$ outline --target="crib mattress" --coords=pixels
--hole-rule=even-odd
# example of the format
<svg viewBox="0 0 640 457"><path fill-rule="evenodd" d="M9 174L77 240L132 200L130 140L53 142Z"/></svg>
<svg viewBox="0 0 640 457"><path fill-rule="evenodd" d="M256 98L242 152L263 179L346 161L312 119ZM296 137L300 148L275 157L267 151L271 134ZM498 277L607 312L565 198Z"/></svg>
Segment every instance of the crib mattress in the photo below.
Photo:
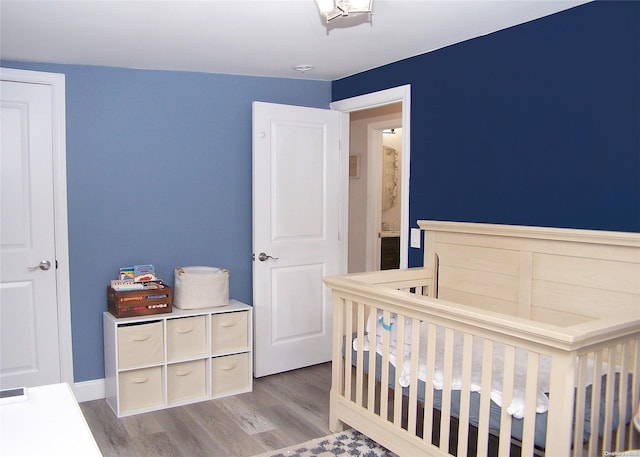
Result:
<svg viewBox="0 0 640 457"><path fill-rule="evenodd" d="M534 442L537 448L544 449L546 441L547 417L547 412L536 414ZM501 407L492 401L490 403L489 432L498 437L500 428ZM469 423L477 428L479 422L480 394L476 392L471 392L470 399ZM588 441L590 436L591 424L589 419L591 415L591 397L592 385L586 388L585 420L584 427L584 442ZM619 373L616 373L614 396L614 409L612 425L612 430L617 429L619 413ZM511 436L518 441L522 441L523 433L523 420L512 417ZM460 390L453 390L451 394L451 415L458 419L460 408ZM625 423L630 423L633 408L631 406L631 382L627 382L628 388L623 398L627 405ZM442 391L434 389L433 394L433 408L440 411L442 407ZM425 381L418 380L418 399L422 404L425 400ZM601 391L599 401L602 406L605 402L607 374L602 376ZM376 371L375 375L377 380L381 379L382 356L376 352ZM389 362L389 387L393 389L395 385L395 366ZM601 437L604 426L604 408L600 408L600 413L598 429ZM368 356L364 356L363 369L365 373L369 373L369 363ZM352 350L352 365L356 366L357 351ZM409 387L402 388L404 396L409 396Z"/></svg>

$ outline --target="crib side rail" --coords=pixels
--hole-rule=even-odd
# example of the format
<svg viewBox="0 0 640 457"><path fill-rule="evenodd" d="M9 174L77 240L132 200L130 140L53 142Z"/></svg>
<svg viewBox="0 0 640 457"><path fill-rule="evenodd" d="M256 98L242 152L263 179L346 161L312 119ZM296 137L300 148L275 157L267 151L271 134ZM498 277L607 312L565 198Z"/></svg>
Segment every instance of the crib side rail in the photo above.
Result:
<svg viewBox="0 0 640 457"><path fill-rule="evenodd" d="M524 411L522 420L516 423L506 406L502 408L496 428L491 396L493 370L492 359L496 346L503 347L504 362L501 371L503 382L502 405L513 404L514 389L513 380L519 363L515 353L526 352L527 373L537 373L546 362L552 366L547 380L549 396L546 435L546 455L602 455L603 451L626 450L635 444L631 429L623 420L630 412L625 404L614 410L611 406L615 392L633 391L632 404L637 405L640 389L639 334L628 331L609 337L599 336L596 344L585 339L585 345L561 345L557 338L546 344L544 335L538 339L505 331L503 322L495 326L440 315L412 301L400 291L381 291L370 288L329 281L334 299L333 382L331 393L331 430L339 430L342 421L362 431L400 455L467 455L468 447L475 443L478 456L486 455L490 440L499 450L499 456L510 455L512 428L519 427L522 455L535 455L536 449L536 415L538 378L527 375L524 388ZM370 315L381 316L383 325L395 315L397 328L396 343L408 340L407 355L397 346L393 352L391 335L386 332L374 333L369 342L379 339L381 354L366 349L367 320ZM422 295L429 278L415 271L414 277L401 279L398 274L377 276L377 280L384 279L385 286L406 290ZM616 429L599 437L597 424L588 438L580 425L572 426L574 415L581 424L587 415L595 425L602 410L606 429ZM606 360L624 361L623 370L632 374L604 384L595 372L604 371L610 381L616 376L607 371ZM422 321L429 322L428 341L421 341L418 324ZM407 368L406 373L390 373L389 364L393 354L398 366ZM418 358L412 354L424 356L426 376L420 384ZM482 359L480 381L472 379L472 365ZM434 386L436 364L441 364L441 385ZM574 388L586 393L588 384L592 386L591 397L578 394L574 403ZM604 391L607 400L601 411L596 392ZM430 406L436 402L440 404L439 418L432 414ZM478 418L474 431L468 426L471 414ZM440 344L444 357L438 362L437 348ZM586 446L572 446L572 435L578 444L586 440ZM473 395L480 397L475 407L470 400ZM453 380L457 369L462 378ZM371 374L379 371L378 382ZM474 392L480 383L480 393ZM476 338L483 340L478 347Z"/></svg>
<svg viewBox="0 0 640 457"><path fill-rule="evenodd" d="M416 293L423 295L429 295L428 288L433 275L433 269L425 267L416 267L414 268L385 270L362 273L358 273L350 274L349 277L360 283L379 286Z"/></svg>

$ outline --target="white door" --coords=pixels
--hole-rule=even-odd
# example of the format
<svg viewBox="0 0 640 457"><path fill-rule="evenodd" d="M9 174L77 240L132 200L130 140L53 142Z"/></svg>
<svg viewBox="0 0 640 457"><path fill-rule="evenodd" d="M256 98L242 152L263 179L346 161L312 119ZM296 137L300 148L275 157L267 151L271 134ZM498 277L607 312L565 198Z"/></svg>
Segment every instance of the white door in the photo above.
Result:
<svg viewBox="0 0 640 457"><path fill-rule="evenodd" d="M0 385L3 389L18 386L33 386L61 382L61 373L58 330L58 308L56 284L56 260L54 226L52 94L52 86L43 84L27 84L2 80L0 166L1 212L0 229Z"/></svg>
<svg viewBox="0 0 640 457"><path fill-rule="evenodd" d="M340 211L341 165L339 145L340 131L340 113L336 111L254 102L253 107L253 276L255 329L254 375L258 377L324 362L331 360L332 310L331 294L322 281L323 276L341 273Z"/></svg>

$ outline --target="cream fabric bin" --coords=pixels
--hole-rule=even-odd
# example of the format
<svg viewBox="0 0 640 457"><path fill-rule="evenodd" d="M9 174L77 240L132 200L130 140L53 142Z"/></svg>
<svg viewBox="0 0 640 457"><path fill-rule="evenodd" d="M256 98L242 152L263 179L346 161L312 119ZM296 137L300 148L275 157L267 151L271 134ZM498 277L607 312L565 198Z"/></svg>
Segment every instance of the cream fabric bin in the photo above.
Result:
<svg viewBox="0 0 640 457"><path fill-rule="evenodd" d="M149 408L162 405L164 401L163 396L164 391L162 381L162 366L147 368L128 371L120 373L119 380L120 409L124 413L145 408Z"/></svg>
<svg viewBox="0 0 640 457"><path fill-rule="evenodd" d="M221 354L244 350L248 348L248 312L234 312L232 313L225 313L212 315L211 320L212 333L211 342L211 350L212 354Z"/></svg>
<svg viewBox="0 0 640 457"><path fill-rule="evenodd" d="M203 355L207 353L206 328L206 316L199 316L169 319L167 321L167 356L169 361L181 359Z"/></svg>
<svg viewBox="0 0 640 457"><path fill-rule="evenodd" d="M167 365L168 370L167 383L168 400L169 404L176 403L206 396L206 359L192 361Z"/></svg>
<svg viewBox="0 0 640 457"><path fill-rule="evenodd" d="M189 267L177 267L174 271L174 294L173 305L178 308L183 309L196 309L229 305L229 271L221 268L202 266L191 266Z"/></svg>
<svg viewBox="0 0 640 457"><path fill-rule="evenodd" d="M250 384L249 369L249 353L238 354L214 358L212 360L212 396L218 396L226 394L230 394L248 389Z"/></svg>
<svg viewBox="0 0 640 457"><path fill-rule="evenodd" d="M157 364L162 363L164 359L163 326L161 321L150 323L118 327L118 362L120 369L125 369L139 366Z"/></svg>

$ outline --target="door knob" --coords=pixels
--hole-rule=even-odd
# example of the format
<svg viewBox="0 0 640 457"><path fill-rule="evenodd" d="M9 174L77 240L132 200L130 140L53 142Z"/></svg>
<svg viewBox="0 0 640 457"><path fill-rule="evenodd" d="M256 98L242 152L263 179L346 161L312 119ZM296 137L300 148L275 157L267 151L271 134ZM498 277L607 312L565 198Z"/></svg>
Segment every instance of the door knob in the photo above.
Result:
<svg viewBox="0 0 640 457"><path fill-rule="evenodd" d="M263 262L267 260L267 259L271 259L278 260L278 257L273 257L263 252L262 252L258 255L258 259Z"/></svg>
<svg viewBox="0 0 640 457"><path fill-rule="evenodd" d="M51 262L47 260L42 260L39 264L33 267L27 267L31 270L34 270L39 269L44 271L49 270L51 266Z"/></svg>

